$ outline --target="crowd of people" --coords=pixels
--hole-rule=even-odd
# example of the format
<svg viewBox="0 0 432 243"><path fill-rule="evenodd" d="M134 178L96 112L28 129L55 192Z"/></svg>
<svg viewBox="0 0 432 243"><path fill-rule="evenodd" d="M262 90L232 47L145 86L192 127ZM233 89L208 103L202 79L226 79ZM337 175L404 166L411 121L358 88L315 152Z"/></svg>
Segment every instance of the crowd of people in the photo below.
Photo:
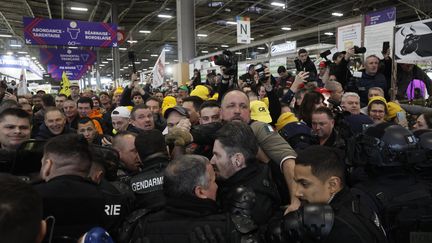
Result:
<svg viewBox="0 0 432 243"><path fill-rule="evenodd" d="M9 90L6 82L0 83L0 242L13 242L117 242L388 242L409 242L409 238L426 236L432 231L430 217L432 201L430 168L432 164L432 108L401 102L405 100L426 100L431 91L431 81L421 69L411 64L402 64L398 70L397 100L390 100L391 84L389 74L392 60L386 52L382 61L375 55L365 57L362 70L353 74L348 67L355 54L353 48L335 54L332 60L319 63L318 70L304 49L299 50L296 62L297 74L292 76L283 65L277 69L279 78L273 78L268 68L260 64L249 66L247 73L236 79L222 67L220 74L208 73L206 80L201 80L197 69L190 81L180 85L164 85L156 90L149 85L142 86L136 75L132 74L128 85L109 91L97 92L79 87L78 83L71 81L69 94L46 94L43 90L31 95L19 96ZM418 90L411 80L420 80L425 83L426 90ZM406 211L413 204L417 210Z"/></svg>

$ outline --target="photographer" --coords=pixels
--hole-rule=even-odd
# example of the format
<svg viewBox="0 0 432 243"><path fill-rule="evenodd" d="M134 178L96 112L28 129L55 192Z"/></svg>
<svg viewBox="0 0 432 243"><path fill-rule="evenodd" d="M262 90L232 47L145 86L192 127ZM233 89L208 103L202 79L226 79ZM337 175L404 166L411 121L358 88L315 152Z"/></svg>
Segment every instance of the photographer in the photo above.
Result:
<svg viewBox="0 0 432 243"><path fill-rule="evenodd" d="M334 64L331 66L330 73L336 76L336 80L342 84L342 87L345 87L348 81L352 76L352 75L349 69L349 62L351 57L354 56L354 48L350 48L345 51L341 52L337 52L333 55L332 59Z"/></svg>
<svg viewBox="0 0 432 243"><path fill-rule="evenodd" d="M309 72L309 78L306 80L311 81L316 81L318 77L317 71L315 65L311 60L308 55L308 52L304 49L300 49L298 52L298 57L295 61L294 60L297 71L298 72L304 71L305 72Z"/></svg>
<svg viewBox="0 0 432 243"><path fill-rule="evenodd" d="M250 86L255 83L255 81L254 77L256 73L255 70L255 65L251 64L248 68L248 72L239 77L238 84L239 88L243 88L245 85L249 85Z"/></svg>

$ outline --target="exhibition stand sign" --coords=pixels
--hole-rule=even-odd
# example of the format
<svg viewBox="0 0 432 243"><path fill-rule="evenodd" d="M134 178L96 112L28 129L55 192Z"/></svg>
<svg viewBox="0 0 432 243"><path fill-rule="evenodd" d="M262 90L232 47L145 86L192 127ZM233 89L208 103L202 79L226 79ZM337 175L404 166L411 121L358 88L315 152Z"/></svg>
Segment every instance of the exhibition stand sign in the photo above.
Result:
<svg viewBox="0 0 432 243"><path fill-rule="evenodd" d="M402 63L417 63L428 62L432 61L432 19L426 19L428 20L417 21L399 25L395 27L395 61Z"/></svg>
<svg viewBox="0 0 432 243"><path fill-rule="evenodd" d="M62 76L63 72L66 74L69 79L74 80L79 80L89 69L90 65L84 65L80 64L72 65L64 65L52 64L48 64L47 66L47 70L51 75L53 79L58 80L62 79Z"/></svg>
<svg viewBox="0 0 432 243"><path fill-rule="evenodd" d="M381 53L383 49L383 42L389 42L389 46L393 48L393 29L396 23L396 8L392 7L384 10L372 12L365 15L364 44L367 50L364 56L368 56L373 54L383 58Z"/></svg>
<svg viewBox="0 0 432 243"><path fill-rule="evenodd" d="M72 20L49 19L41 18L37 18L23 17L24 31L25 43L29 45L55 45L78 46L110 47L117 47L117 26L118 25L100 22L92 22Z"/></svg>

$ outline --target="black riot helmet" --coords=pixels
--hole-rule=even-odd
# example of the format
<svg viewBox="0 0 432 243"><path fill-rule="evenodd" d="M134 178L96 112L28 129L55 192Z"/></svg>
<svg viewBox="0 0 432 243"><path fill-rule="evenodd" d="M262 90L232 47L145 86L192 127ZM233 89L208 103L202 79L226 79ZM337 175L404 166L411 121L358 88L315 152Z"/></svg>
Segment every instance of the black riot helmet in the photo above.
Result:
<svg viewBox="0 0 432 243"><path fill-rule="evenodd" d="M381 166L401 166L408 163L415 163L417 157L416 155L418 151L417 144L417 140L413 133L407 129L401 126L390 123L382 123L375 126L371 127L366 130L366 135L372 136L380 140L377 143L377 147L380 151L382 158L383 159L374 165Z"/></svg>

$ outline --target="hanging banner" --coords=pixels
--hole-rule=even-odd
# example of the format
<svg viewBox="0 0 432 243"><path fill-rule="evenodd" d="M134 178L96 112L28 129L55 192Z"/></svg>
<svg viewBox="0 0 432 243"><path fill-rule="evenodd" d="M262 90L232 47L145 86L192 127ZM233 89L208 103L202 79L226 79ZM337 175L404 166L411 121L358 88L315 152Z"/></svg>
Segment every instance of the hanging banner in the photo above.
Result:
<svg viewBox="0 0 432 243"><path fill-rule="evenodd" d="M339 51L343 51L356 45L360 47L361 46L362 36L362 27L361 23L357 23L349 25L346 26L338 27L337 32L337 48Z"/></svg>
<svg viewBox="0 0 432 243"><path fill-rule="evenodd" d="M68 49L41 48L40 49L40 59L42 64L59 64L72 65L76 64L89 65L93 65L96 61L97 56L95 51L90 50Z"/></svg>
<svg viewBox="0 0 432 243"><path fill-rule="evenodd" d="M111 47L117 47L117 25L100 22L91 22L72 20L49 19L41 18L37 18L23 17L25 43L29 45L56 45L79 46Z"/></svg>
<svg viewBox="0 0 432 243"><path fill-rule="evenodd" d="M274 55L284 54L291 53L295 53L297 48L296 41L288 41L285 43L274 45L271 46L271 54Z"/></svg>
<svg viewBox="0 0 432 243"><path fill-rule="evenodd" d="M393 28L396 23L396 7L389 8L379 11L368 13L365 16L364 42L364 46L367 50L364 56L368 56L373 54L379 56L377 57L383 58L382 52L383 46L383 42L389 42L389 46L393 48Z"/></svg>
<svg viewBox="0 0 432 243"><path fill-rule="evenodd" d="M88 65L84 65L80 64L76 65L66 65L48 64L47 67L48 73L51 74L52 78L56 80L61 80L63 72L67 75L68 79L73 80L79 80L87 71L92 66Z"/></svg>
<svg viewBox="0 0 432 243"><path fill-rule="evenodd" d="M399 25L395 27L395 61L402 63L419 63L428 61L432 61L432 19L425 20L419 21Z"/></svg>
<svg viewBox="0 0 432 243"><path fill-rule="evenodd" d="M157 60L152 72L153 73L152 76L153 78L152 83L152 87L156 88L159 87L163 84L165 71L165 50L163 49Z"/></svg>
<svg viewBox="0 0 432 243"><path fill-rule="evenodd" d="M248 17L243 17L237 16L237 43L246 44L250 44L251 40L251 32L250 18Z"/></svg>

